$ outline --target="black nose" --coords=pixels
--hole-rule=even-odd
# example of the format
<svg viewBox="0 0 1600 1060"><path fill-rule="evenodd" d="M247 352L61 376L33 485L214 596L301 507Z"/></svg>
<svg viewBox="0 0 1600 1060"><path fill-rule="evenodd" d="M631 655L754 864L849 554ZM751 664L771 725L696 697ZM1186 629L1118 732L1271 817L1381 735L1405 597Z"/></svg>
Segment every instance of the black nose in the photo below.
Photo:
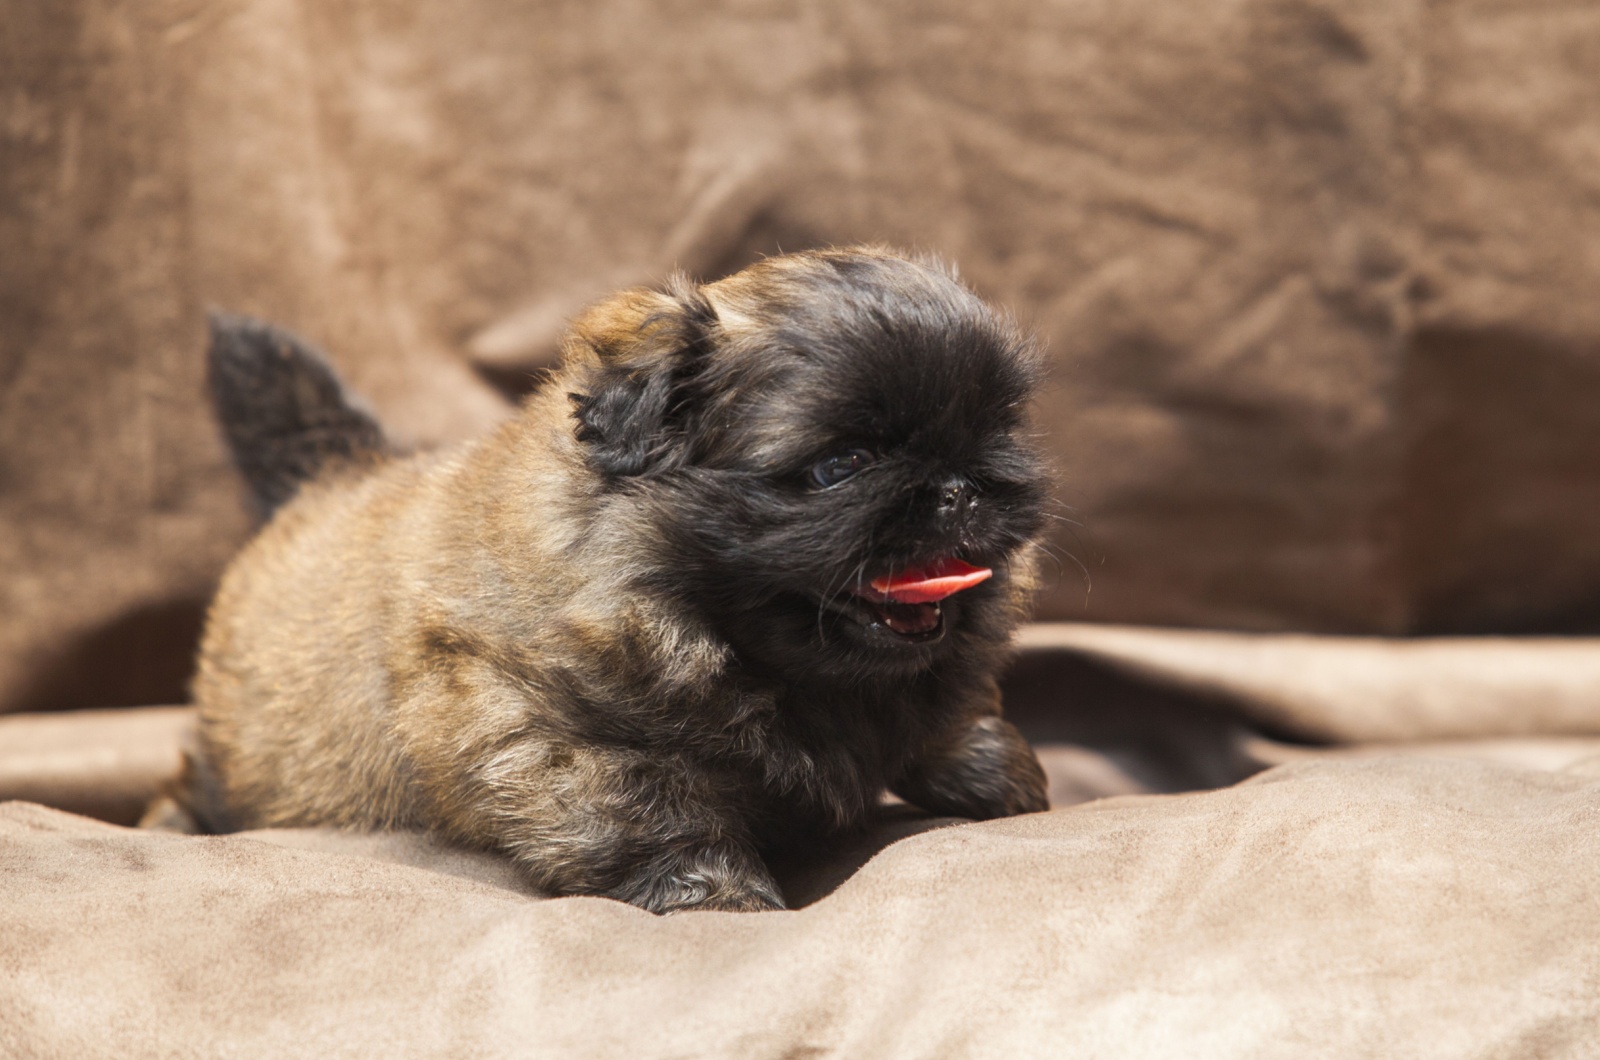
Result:
<svg viewBox="0 0 1600 1060"><path fill-rule="evenodd" d="M964 508L971 509L976 503L975 492L969 482L959 477L954 477L945 481L939 488L939 510L942 515L952 515Z"/></svg>

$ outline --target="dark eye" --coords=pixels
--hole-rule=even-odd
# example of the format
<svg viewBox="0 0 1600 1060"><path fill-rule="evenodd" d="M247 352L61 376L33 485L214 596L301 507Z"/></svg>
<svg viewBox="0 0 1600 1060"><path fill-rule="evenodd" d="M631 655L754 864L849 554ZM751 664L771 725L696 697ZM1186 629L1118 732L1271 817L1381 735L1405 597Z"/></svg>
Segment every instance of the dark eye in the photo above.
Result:
<svg viewBox="0 0 1600 1060"><path fill-rule="evenodd" d="M873 454L863 449L852 449L823 459L813 466L809 472L809 479L818 488L827 489L837 485L856 474L875 460Z"/></svg>

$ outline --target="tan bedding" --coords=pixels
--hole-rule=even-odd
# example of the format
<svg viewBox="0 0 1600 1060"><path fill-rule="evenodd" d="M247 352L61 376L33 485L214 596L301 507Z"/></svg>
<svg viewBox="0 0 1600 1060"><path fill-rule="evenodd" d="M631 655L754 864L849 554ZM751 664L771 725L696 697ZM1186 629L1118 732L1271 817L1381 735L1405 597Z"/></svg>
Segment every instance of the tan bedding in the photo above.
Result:
<svg viewBox="0 0 1600 1060"><path fill-rule="evenodd" d="M281 831L198 838L130 830L18 801L0 806L0 1056L574 1056L1589 1057L1600 1037L1600 681L1591 680L1600 641L1397 642L1179 632L1125 627L1035 626L1007 690L1013 715L1040 743L1058 808L1048 814L978 825L934 820L891 806L872 835L780 872L793 912L651 916L612 901L533 896L496 858L440 848L421 836ZM92 808L96 790L130 800L175 764L183 711L74 715L0 718L0 794ZM1447 692L1462 710L1439 713Z"/></svg>
<svg viewBox="0 0 1600 1060"><path fill-rule="evenodd" d="M539 900L514 888L495 862L437 851L418 838L285 834L197 838L135 832L17 802L1 807L0 1055L33 1057L144 1056L1021 1057L1590 1057L1600 1036L1600 921L1593 890L1600 867L1600 772L1547 772L1475 763L1389 758L1285 766L1237 787L1201 795L1125 797L1013 820L937 828L890 845L830 894L798 910L767 914L680 914L661 919L606 899Z"/></svg>
<svg viewBox="0 0 1600 1060"><path fill-rule="evenodd" d="M1443 0L1085 3L509 4L494 0L239 0L225 4L0 1L0 714L0 870L0 1057L575 1055L579 1056L1586 1057L1600 1055L1600 908L1594 896L1600 708L1600 299L1598 13L1582 5ZM270 316L323 344L399 435L426 443L480 432L547 360L560 321L596 292L684 266L711 276L775 249L879 239L938 251L1050 341L1053 378L1040 412L1069 516L1056 533L1064 570L1039 603L1044 618L1371 635L1318 637L1076 625L1034 627L1007 687L1008 708L1042 750L1058 810L1035 818L949 828L894 810L869 840L784 872L796 912L654 918L612 902L528 896L494 859L433 848L423 837L285 833L198 839L124 830L176 762L186 709L14 713L181 701L206 595L251 526L201 396L205 308ZM1389 634L1536 632L1586 636L1395 641Z"/></svg>

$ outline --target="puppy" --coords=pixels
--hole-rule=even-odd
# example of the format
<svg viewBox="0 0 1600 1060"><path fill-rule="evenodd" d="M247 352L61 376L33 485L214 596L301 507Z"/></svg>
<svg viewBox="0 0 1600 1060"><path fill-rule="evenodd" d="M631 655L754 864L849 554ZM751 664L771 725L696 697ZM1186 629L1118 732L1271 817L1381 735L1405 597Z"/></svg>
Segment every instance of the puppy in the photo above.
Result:
<svg viewBox="0 0 1600 1060"><path fill-rule="evenodd" d="M981 819L1046 809L1044 776L1028 745L1001 716L996 677L1027 603L1045 490L1024 417L1039 362L1028 341L939 266L871 248L777 256L718 283L626 291L581 315L564 341L562 366L510 421L473 445L407 457L395 454L321 361L285 334L249 321L219 320L212 349L213 391L238 462L273 518L228 569L209 615L194 688L202 717L186 800L204 830L313 825L430 829L450 840L501 851L549 893L605 895L654 911L780 909L784 903L763 855L860 825L886 788L930 812Z"/></svg>

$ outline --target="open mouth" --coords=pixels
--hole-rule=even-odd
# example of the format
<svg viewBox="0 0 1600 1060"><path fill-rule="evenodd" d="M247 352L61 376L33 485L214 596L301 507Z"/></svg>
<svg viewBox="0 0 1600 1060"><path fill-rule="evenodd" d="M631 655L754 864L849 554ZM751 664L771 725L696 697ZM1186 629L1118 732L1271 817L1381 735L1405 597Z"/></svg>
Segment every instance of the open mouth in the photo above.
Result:
<svg viewBox="0 0 1600 1060"><path fill-rule="evenodd" d="M861 603L864 610L874 621L899 637L921 641L937 639L943 632L943 609L939 603L909 604L873 601L863 599Z"/></svg>
<svg viewBox="0 0 1600 1060"><path fill-rule="evenodd" d="M926 564L907 567L873 579L869 584L855 591L856 601L867 624L883 628L899 639L917 643L926 643L939 639L944 631L942 601L954 594L977 585L992 576L992 570L973 566L953 556L937 558Z"/></svg>

